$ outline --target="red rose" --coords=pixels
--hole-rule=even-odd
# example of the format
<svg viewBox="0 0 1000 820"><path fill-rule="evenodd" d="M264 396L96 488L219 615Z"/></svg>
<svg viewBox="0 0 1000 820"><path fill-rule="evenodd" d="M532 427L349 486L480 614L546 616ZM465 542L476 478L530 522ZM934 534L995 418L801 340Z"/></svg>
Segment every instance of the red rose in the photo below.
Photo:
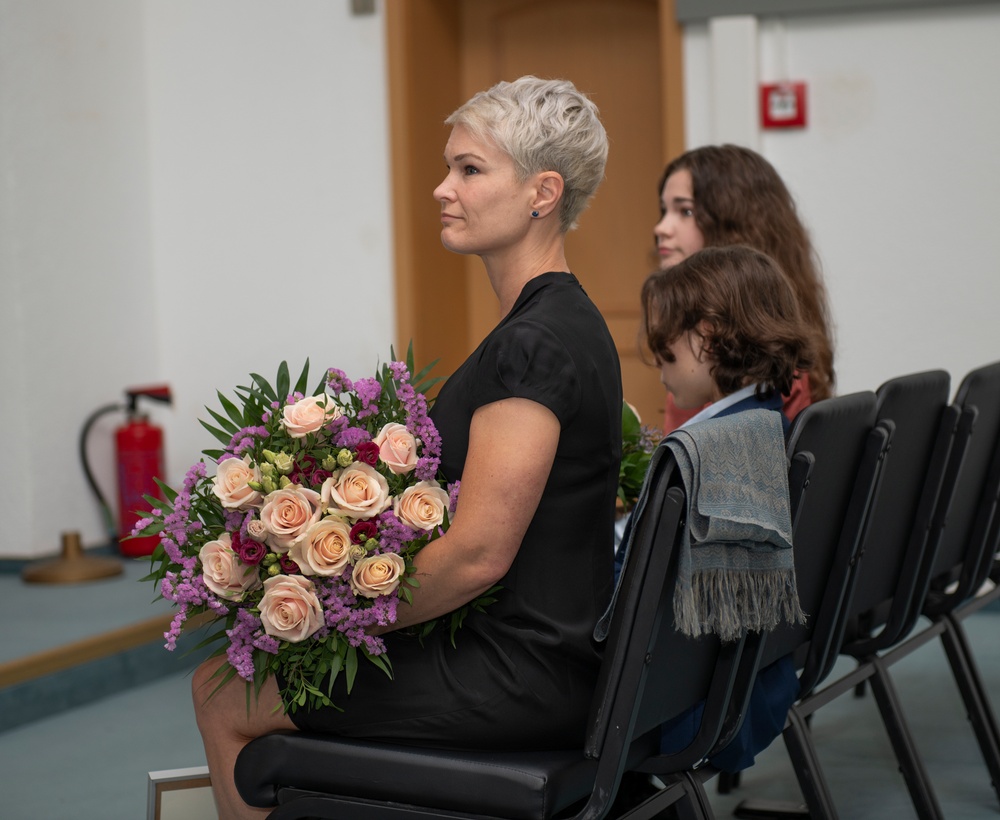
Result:
<svg viewBox="0 0 1000 820"><path fill-rule="evenodd" d="M352 542L356 544L360 544L367 540L374 539L377 534L377 525L371 521L360 521L351 528L350 535Z"/></svg>
<svg viewBox="0 0 1000 820"><path fill-rule="evenodd" d="M233 550L245 564L255 566L261 562L266 553L266 549L264 545L248 538L244 540L238 531L232 534L232 546Z"/></svg>
<svg viewBox="0 0 1000 820"><path fill-rule="evenodd" d="M355 451L356 459L370 466L375 466L378 462L380 447L373 442L370 441L359 444Z"/></svg>

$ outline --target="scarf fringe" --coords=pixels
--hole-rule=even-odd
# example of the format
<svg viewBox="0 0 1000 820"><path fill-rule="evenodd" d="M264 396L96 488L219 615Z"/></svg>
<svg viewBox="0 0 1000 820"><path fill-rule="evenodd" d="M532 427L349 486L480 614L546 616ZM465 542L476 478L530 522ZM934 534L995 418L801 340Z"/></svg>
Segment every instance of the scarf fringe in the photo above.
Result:
<svg viewBox="0 0 1000 820"><path fill-rule="evenodd" d="M689 589L679 584L675 592L673 607L676 626L682 633L691 637L715 632L723 642L738 639L744 630L755 631L771 631L784 621L792 625L806 623L806 616L799 605L794 568L760 572L735 571L724 569L711 569L694 572Z"/></svg>

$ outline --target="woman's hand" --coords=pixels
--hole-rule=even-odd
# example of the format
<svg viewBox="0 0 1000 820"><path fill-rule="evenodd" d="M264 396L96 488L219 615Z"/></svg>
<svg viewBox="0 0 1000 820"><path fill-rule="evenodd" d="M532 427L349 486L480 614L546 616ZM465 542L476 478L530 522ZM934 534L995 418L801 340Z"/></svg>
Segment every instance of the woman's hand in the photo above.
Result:
<svg viewBox="0 0 1000 820"><path fill-rule="evenodd" d="M422 549L415 558L416 577L421 586L413 590L413 606L399 605L394 629L420 623L453 611L492 587L509 569L539 503L554 460L560 433L559 421L549 408L528 399L510 398L486 405L476 410L471 423L468 455L461 481L459 505L448 532Z"/></svg>

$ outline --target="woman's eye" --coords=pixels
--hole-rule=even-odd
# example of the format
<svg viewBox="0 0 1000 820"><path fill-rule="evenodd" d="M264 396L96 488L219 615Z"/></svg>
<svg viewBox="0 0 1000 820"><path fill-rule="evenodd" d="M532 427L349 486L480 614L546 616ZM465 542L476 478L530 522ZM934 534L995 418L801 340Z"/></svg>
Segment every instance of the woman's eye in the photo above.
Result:
<svg viewBox="0 0 1000 820"><path fill-rule="evenodd" d="M681 208L681 214L685 217L694 217L694 212L693 208Z"/></svg>
<svg viewBox="0 0 1000 820"><path fill-rule="evenodd" d="M466 175L471 175L478 174L480 170L476 167L471 165L466 165L463 170Z"/></svg>

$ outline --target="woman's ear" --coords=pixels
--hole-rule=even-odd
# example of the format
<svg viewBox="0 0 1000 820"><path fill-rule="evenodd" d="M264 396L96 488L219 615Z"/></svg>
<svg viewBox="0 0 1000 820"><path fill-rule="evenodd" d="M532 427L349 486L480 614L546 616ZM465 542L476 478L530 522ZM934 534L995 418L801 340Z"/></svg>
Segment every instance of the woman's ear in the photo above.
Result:
<svg viewBox="0 0 1000 820"><path fill-rule="evenodd" d="M547 215L557 208L562 196L565 184L563 178L558 172L550 171L545 171L538 174L535 181L535 194L531 202L531 208L541 216Z"/></svg>

